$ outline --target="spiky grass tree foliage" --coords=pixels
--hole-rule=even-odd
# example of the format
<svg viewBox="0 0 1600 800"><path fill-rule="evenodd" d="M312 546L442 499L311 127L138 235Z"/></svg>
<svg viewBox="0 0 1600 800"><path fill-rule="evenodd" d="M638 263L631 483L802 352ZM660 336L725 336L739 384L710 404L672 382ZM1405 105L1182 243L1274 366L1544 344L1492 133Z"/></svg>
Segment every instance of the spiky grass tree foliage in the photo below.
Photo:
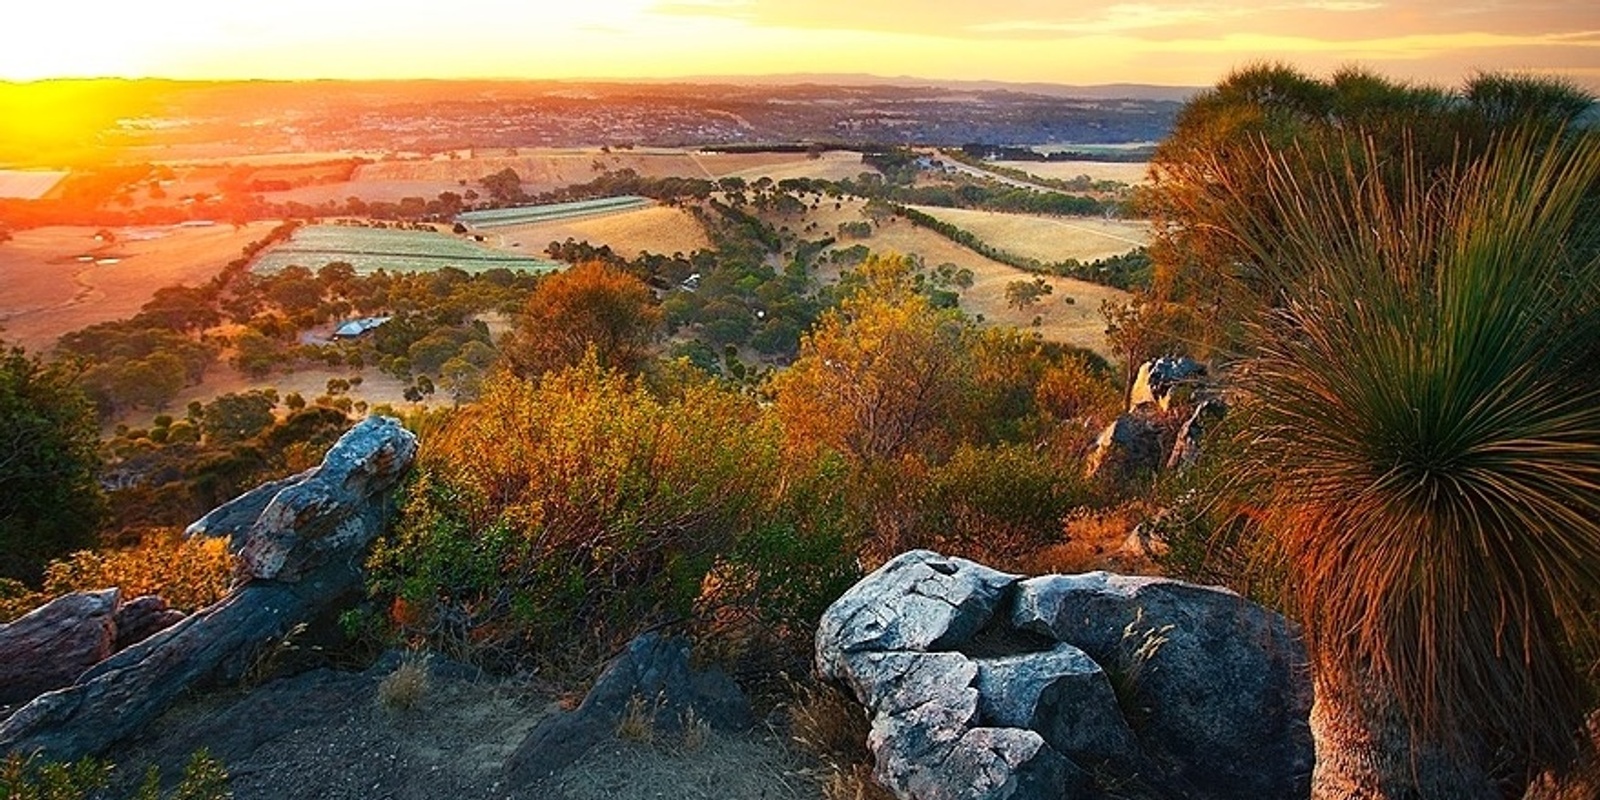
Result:
<svg viewBox="0 0 1600 800"><path fill-rule="evenodd" d="M1225 191L1236 169L1263 170L1268 202L1239 202L1226 227L1254 257L1253 278L1272 285L1276 299L1252 327L1253 356L1240 372L1250 418L1242 475L1264 499L1263 525L1283 556L1321 689L1382 694L1379 706L1397 710L1412 748L1408 793L1430 794L1425 750L1513 781L1541 768L1571 763L1588 702L1582 671L1594 664L1594 613L1600 599L1600 374L1591 358L1600 335L1600 268L1588 239L1584 198L1600 181L1600 149L1593 136L1567 139L1525 135L1499 139L1484 156L1445 174L1399 169L1399 185L1382 177L1402 154L1367 149L1340 174L1305 175L1284 165L1291 160L1261 148L1253 165L1216 164Z"/></svg>

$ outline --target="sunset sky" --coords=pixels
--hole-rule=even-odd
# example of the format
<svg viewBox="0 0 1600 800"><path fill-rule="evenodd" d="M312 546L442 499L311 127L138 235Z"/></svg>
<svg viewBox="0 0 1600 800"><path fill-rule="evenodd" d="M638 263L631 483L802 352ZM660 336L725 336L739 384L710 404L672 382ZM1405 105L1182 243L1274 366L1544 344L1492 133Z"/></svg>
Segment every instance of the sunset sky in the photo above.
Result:
<svg viewBox="0 0 1600 800"><path fill-rule="evenodd" d="M1083 84L1118 82L1200 85L1213 83L1234 66L1260 59L1283 59L1313 72L1357 62L1395 76L1453 83L1476 69L1525 70L1561 74L1600 90L1600 5L1594 0L1238 0L1227 2L1060 0L463 0L420 2L413 0L42 0L7 9L0 32L0 78L23 80L62 76L213 78L577 78L840 73Z"/></svg>

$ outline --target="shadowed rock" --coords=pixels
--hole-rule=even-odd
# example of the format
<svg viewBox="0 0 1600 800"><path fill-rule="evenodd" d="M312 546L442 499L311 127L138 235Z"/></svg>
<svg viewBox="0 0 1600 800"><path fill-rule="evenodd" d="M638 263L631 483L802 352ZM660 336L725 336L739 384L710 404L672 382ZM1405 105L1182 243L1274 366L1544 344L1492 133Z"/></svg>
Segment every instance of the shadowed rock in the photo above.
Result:
<svg viewBox="0 0 1600 800"><path fill-rule="evenodd" d="M115 616L119 595L116 588L91 592L78 592L62 596L10 623L0 625L0 703L14 703L28 700L42 693L71 684L80 674L112 653L116 637Z"/></svg>
<svg viewBox="0 0 1600 800"><path fill-rule="evenodd" d="M590 748L614 735L631 704L639 704L635 712L643 715L638 722L657 732L680 732L691 715L718 730L745 730L755 723L749 703L732 679L718 670L696 671L690 668L688 641L647 633L633 640L622 654L609 663L577 709L551 718L532 731L506 763L508 783L523 790L536 789L552 775L583 756Z"/></svg>
<svg viewBox="0 0 1600 800"><path fill-rule="evenodd" d="M68 687L39 696L0 725L0 752L41 753L52 759L67 760L98 753L137 730L192 688L236 681L267 645L361 588L360 565L368 545L380 533L388 517L392 490L415 456L417 440L395 420L375 417L362 421L338 441L318 468L248 493L209 514L190 528L191 535L228 535L242 565L238 583L225 599L93 666Z"/></svg>

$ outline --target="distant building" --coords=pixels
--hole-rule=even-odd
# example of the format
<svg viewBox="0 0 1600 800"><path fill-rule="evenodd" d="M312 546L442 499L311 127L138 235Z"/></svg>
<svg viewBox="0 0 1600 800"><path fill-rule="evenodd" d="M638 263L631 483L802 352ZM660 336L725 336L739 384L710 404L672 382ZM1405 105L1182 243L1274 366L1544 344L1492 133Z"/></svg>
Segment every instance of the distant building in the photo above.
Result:
<svg viewBox="0 0 1600 800"><path fill-rule="evenodd" d="M345 322L338 327L332 335L334 339L347 339L356 338L382 325L390 320L391 316L382 316L378 317L368 317L355 319Z"/></svg>

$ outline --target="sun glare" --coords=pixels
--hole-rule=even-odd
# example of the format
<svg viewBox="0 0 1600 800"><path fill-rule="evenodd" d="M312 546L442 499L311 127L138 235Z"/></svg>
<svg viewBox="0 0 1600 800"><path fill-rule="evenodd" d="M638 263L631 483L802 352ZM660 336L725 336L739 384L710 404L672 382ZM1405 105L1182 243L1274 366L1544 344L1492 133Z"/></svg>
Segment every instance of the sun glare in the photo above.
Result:
<svg viewBox="0 0 1600 800"><path fill-rule="evenodd" d="M846 73L1073 83L1125 81L1205 84L1243 62L1280 58L1327 70L1352 60L1419 78L1453 80L1465 64L1484 69L1539 67L1590 82L1600 69L1600 42L1594 39L1592 20L1548 18L1538 26L1483 12L1464 24L1418 25L1405 3L1311 3L1287 23L1283 6L1183 4L1160 6L1117 4L1047 9L1037 3L1005 0L967 7L896 0L862 0L872 8L858 11L846 2L781 7L770 0L468 0L447 7L417 0L280 0L272 4L181 0L116 3L64 0L26 4L7 11L0 79L29 80L51 77L166 77L186 79L429 78L656 78L705 74ZM1319 12L1330 24L1323 28L1306 21Z"/></svg>

